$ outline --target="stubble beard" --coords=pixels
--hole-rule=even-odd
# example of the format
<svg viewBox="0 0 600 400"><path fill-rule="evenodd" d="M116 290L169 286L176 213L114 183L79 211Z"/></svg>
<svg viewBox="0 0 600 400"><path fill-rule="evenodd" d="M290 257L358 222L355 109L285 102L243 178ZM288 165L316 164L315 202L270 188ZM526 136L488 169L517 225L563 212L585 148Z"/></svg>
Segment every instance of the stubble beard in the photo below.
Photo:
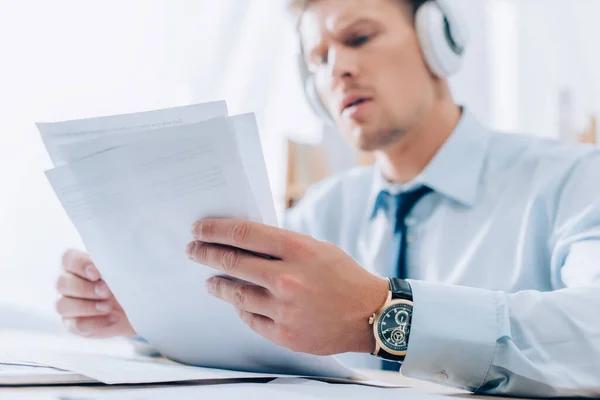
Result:
<svg viewBox="0 0 600 400"><path fill-rule="evenodd" d="M396 128L394 129L381 130L363 134L356 139L356 146L360 151L367 152L371 152L383 150L396 143L406 135L406 131L403 129Z"/></svg>

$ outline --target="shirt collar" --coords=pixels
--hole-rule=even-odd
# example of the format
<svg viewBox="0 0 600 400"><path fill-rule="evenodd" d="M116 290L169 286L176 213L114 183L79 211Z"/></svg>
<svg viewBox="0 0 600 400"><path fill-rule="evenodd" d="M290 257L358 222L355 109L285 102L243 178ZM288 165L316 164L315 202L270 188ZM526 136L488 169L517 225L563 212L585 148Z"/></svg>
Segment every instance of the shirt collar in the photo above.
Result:
<svg viewBox="0 0 600 400"><path fill-rule="evenodd" d="M373 185L370 196L369 211L375 213L381 204L376 204L382 200L380 193L384 191L396 194L421 186L428 186L436 192L456 201L465 206L472 207L476 200L480 177L483 170L489 139L491 135L490 131L481 125L473 114L464 108L459 123L453 132L422 172L411 182L404 184L393 184L385 180L378 168L374 169Z"/></svg>

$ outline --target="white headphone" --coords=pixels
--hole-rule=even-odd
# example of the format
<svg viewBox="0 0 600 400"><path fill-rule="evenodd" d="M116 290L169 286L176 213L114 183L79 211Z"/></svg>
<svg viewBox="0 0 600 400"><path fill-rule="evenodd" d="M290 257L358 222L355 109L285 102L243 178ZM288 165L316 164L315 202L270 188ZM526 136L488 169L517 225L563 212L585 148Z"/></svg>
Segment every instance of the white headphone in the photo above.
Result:
<svg viewBox="0 0 600 400"><path fill-rule="evenodd" d="M415 19L416 31L425 60L432 73L441 78L447 78L455 74L461 69L464 57L469 40L466 24L462 15L451 7L447 0L428 0L420 6L416 12ZM320 99L317 92L312 74L305 62L301 50L298 59L298 66L307 99L313 111L327 122L333 125L334 121Z"/></svg>

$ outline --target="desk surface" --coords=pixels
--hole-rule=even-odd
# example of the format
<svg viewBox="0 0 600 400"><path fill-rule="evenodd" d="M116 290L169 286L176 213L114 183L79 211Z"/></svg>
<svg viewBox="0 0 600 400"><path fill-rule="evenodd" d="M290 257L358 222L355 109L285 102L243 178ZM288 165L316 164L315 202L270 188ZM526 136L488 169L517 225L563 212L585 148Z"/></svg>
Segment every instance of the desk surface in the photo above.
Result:
<svg viewBox="0 0 600 400"><path fill-rule="evenodd" d="M0 398L22 398L26 399L30 395L34 398L38 396L50 397L62 394L71 394L69 395L85 394L89 395L90 391L98 391L115 389L119 389L125 391L134 391L141 388L156 387L154 388L167 387L169 385L135 386L74 386L52 387L30 387L0 388ZM427 394L434 394L441 395L450 399L501 399L498 397L490 397L474 396L468 392L442 386L426 382L406 378L397 373L381 371L363 371L368 375L377 380L395 384L405 384L413 387L409 389L399 389L397 390L415 391Z"/></svg>

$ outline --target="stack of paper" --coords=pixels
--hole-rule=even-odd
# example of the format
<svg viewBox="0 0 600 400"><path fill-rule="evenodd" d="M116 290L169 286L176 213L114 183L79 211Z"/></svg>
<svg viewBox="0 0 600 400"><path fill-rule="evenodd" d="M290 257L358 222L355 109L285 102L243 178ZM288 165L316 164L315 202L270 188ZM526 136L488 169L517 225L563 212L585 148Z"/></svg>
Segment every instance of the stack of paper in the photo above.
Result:
<svg viewBox="0 0 600 400"><path fill-rule="evenodd" d="M136 384L151 384L181 382L209 384L218 383L233 383L245 381L264 382L280 377L288 378L295 375L272 373L257 373L191 366L175 362L162 357L149 357L134 351L130 340L124 338L90 339L68 333L52 334L29 331L0 331L0 388L5 385L18 385L102 383L107 385ZM379 382L366 375L358 378L344 379L322 377L310 378L335 383L350 383L375 387L402 387L402 385Z"/></svg>
<svg viewBox="0 0 600 400"><path fill-rule="evenodd" d="M162 357L148 357L132 351L130 341L124 338L90 339L67 333L56 335L27 331L0 331L0 387L8 385L45 385L68 384L101 383L109 385L152 384L171 383L176 382L202 385L247 382L267 382L280 377L290 378L303 376L272 373L257 373L191 366L175 362ZM313 376L309 378L332 383L350 383L361 386L392 388L406 387L403 385L386 383L371 379L367 376L351 379L344 379Z"/></svg>
<svg viewBox="0 0 600 400"><path fill-rule="evenodd" d="M209 217L231 217L278 225L262 152L256 120L252 114L228 117L225 101L205 104L139 113L37 125L55 168L46 171L47 178L105 280L125 310L135 330L163 354L178 362L199 366L262 373L347 378L356 374L331 357L320 357L296 353L277 346L259 336L242 323L230 305L205 294L204 283L214 272L187 259L183 250L191 240L190 229L194 221Z"/></svg>
<svg viewBox="0 0 600 400"><path fill-rule="evenodd" d="M428 400L444 400L448 397L428 394L408 389L404 389L400 392L391 388L384 388L349 385L333 385L312 380L280 378L266 384L243 382L232 385L206 385L182 386L163 388L130 388L115 390L95 390L91 389L74 393L67 391L59 394L59 399L70 400L86 400L90 399L101 400L128 400L134 398L140 400L151 400L175 398L181 400L220 398L225 399L243 398L245 400L299 400L332 399L356 400L371 399L398 399L405 395L407 399Z"/></svg>
<svg viewBox="0 0 600 400"><path fill-rule="evenodd" d="M0 386L17 385L27 385L34 384L38 385L73 384L91 383L96 381L92 379L75 372L62 370L57 368L40 365L36 363L18 362L0 362Z"/></svg>

